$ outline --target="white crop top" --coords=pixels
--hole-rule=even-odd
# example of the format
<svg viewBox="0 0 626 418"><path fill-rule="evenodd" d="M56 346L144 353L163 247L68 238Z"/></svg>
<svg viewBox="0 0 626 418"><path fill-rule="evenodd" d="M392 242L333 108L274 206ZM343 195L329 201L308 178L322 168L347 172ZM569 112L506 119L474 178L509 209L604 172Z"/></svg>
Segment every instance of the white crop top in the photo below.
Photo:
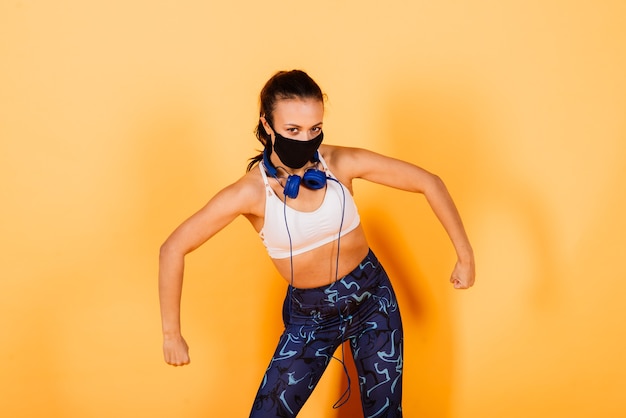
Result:
<svg viewBox="0 0 626 418"><path fill-rule="evenodd" d="M279 259L297 255L312 250L335 240L353 230L360 224L360 217L354 201L349 191L332 174L320 154L320 161L328 177L326 184L325 195L320 207L310 212L301 212L290 207L278 197L270 186L263 161L259 164L266 190L264 225L259 234L271 258Z"/></svg>

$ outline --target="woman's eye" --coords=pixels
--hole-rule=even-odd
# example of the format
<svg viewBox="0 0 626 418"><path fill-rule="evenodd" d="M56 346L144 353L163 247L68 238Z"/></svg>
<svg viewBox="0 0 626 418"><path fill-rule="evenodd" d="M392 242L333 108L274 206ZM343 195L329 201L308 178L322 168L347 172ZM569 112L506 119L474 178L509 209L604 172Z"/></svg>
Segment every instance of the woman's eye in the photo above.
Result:
<svg viewBox="0 0 626 418"><path fill-rule="evenodd" d="M313 130L311 131L316 132L320 132L322 128L320 127L315 127L311 129Z"/></svg>

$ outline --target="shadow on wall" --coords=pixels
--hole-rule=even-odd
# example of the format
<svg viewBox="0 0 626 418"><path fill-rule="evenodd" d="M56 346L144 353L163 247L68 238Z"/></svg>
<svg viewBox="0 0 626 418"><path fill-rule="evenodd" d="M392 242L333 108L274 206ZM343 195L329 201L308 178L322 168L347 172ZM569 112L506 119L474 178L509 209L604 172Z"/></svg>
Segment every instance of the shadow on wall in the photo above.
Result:
<svg viewBox="0 0 626 418"><path fill-rule="evenodd" d="M500 304L510 302L522 308L536 310L538 322L544 321L547 310L557 302L558 296L555 278L560 273L555 253L557 244L546 215L545 203L531 186L508 166L505 157L515 158L490 148L489 141L497 136L482 106L490 106L477 95L466 91L445 91L450 88L415 87L409 91L404 87L390 97L388 138L383 152L413 162L441 176L448 187L467 225L485 229L468 232L476 248L476 237L496 243L488 255L477 252L477 286L471 291L492 294L494 285L510 294L500 294ZM415 325L437 337L424 341L421 354L410 345L410 334L405 350L405 410L419 415L445 417L451 415L450 407L455 387L455 351L454 320L450 298L452 290L447 281L453 267L454 253L445 233L436 219L427 219L429 208L415 219L419 211L395 209L393 216L402 227L406 242L385 242L381 234L371 234L372 244L397 253L401 243L416 251L421 270L426 274L407 277L407 284L395 282L399 293L409 290L414 281L432 281L432 292L439 295L436 301L426 295L412 295L413 300L438 304L434 306L428 304L417 311L408 313L404 310L405 334L416 332ZM387 263L390 270L400 277L414 262L404 254L393 254ZM525 268L515 284L489 281L501 277L514 278L518 269L511 265L521 247L526 257ZM494 316L485 327L515 328L516 324L506 324ZM387 223L378 229L386 235L390 222L383 218L375 221ZM421 360L409 357L422 354L428 356ZM412 369L413 362L418 362L424 368ZM416 207L415 202L407 201L409 206ZM419 394L408 398L407 393ZM481 276L481 272L488 272L488 276Z"/></svg>
<svg viewBox="0 0 626 418"><path fill-rule="evenodd" d="M529 252L536 269L531 269L533 276L521 278L528 298L519 302L543 310L552 303L557 295L553 278L558 273L554 258L554 239L550 235L543 205L531 188L509 170L498 154L490 153L488 141L481 133L491 129L482 109L481 98L475 94L445 86L437 87L415 86L408 89L406 83L390 90L390 94L381 102L388 103L387 124L380 129L387 134L375 151L412 162L442 177L458 206L466 225L482 225L495 215L514 228L513 232L527 234L505 236L508 230L474 231L478 234L494 234L500 250L504 253L521 245ZM455 327L450 297L454 290L448 282L456 258L453 248L445 232L425 201L411 194L383 188L357 196L365 228L372 246L387 269L398 295L403 316L405 336L404 410L412 415L450 417L452 399L455 388ZM338 418L353 418L363 416L357 398L335 413ZM489 283L481 282L481 265L493 269L479 252L477 256L477 291ZM341 394L347 384L345 378L338 387ZM490 262L506 267L500 258ZM354 372L351 377L352 383L358 380ZM470 239L475 236L470 228ZM503 269L502 275L511 274Z"/></svg>
<svg viewBox="0 0 626 418"><path fill-rule="evenodd" d="M452 329L452 315L449 303L450 284L448 280L454 266L454 251L445 234L423 197L400 191L377 187L374 192L368 185L364 194L355 197L359 202L363 223L371 245L383 263L394 285L402 311L405 337L404 356L404 410L411 415L449 417L454 371L454 335ZM456 165L467 163L458 156L450 156L446 148L453 145L458 149L466 144L471 133L468 111L445 98L437 97L438 92L409 94L404 90L399 94L392 94L389 100L387 123L381 128L386 134L383 140L373 151L416 163L445 177L445 173L438 172L443 163L428 168L431 160L457 157ZM335 416L339 418L363 417L357 392L348 404L338 410ZM447 147L438 147L429 153L423 151L431 146L428 142L446 143ZM353 367L351 367L351 382L359 382ZM341 392L347 384L345 377L339 386Z"/></svg>
<svg viewBox="0 0 626 418"><path fill-rule="evenodd" d="M497 235L499 253L493 254L503 261L514 259L506 251L522 247L530 254L525 263L534 265L532 277L524 277L529 286L527 303L542 310L548 309L558 296L558 289L554 278L561 273L555 252L559 244L548 215L548 202L543 201L539 192L525 175L514 169L520 165L514 152L519 146L505 135L516 127L509 126L501 129L502 120L518 120L504 104L490 102L472 90L455 87L456 91L447 91L442 87L438 93L435 88L415 88L411 94L401 93L392 98L399 112L407 115L405 123L397 120L392 128L396 138L407 138L404 142L394 142L396 155L412 155L417 164L429 164L426 168L441 176L446 183L467 225L478 225L486 228L479 231L468 230L471 239L488 233ZM494 259L488 260L478 253L477 258L478 275L477 282L480 286L480 266L494 263ZM497 229L496 219L503 219L513 231ZM538 167L529 161L528 170L548 170L552 168ZM525 142L542 141L551 141L552 138L525 138ZM511 271L501 271L505 275Z"/></svg>

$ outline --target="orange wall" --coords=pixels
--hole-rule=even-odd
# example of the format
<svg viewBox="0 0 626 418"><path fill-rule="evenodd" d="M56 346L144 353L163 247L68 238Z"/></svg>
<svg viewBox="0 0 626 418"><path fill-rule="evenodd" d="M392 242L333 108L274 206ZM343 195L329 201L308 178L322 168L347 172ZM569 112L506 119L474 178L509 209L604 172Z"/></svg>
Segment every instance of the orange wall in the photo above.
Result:
<svg viewBox="0 0 626 418"><path fill-rule="evenodd" d="M360 183L355 192L372 245L388 267L401 298L406 331L405 411L407 417L610 417L626 415L625 265L626 203L626 4L622 1L393 1L382 4L374 1L263 2L151 1L13 1L0 2L0 250L3 268L0 278L0 412L9 417L165 417L246 416L280 328L280 306L284 286L273 270L253 229L241 218L188 258L183 317L185 334L191 346L192 366L175 369L162 363L156 285L158 247L172 229L223 186L239 177L258 146L253 138L258 90L277 69L303 68L317 79L329 96L325 130L328 143L366 147L411 161L442 175L456 199L474 243L478 266L478 285L469 292L455 292L446 281L454 260L451 246L421 197ZM340 366L334 362L301 417L355 417L353 404L337 412L329 409L344 389Z"/></svg>

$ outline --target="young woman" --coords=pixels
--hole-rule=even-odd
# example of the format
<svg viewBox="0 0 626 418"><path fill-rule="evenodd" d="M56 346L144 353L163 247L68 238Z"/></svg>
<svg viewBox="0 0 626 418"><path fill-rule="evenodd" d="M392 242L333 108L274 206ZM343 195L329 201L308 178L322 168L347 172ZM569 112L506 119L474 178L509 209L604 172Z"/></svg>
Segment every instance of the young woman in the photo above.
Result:
<svg viewBox="0 0 626 418"><path fill-rule="evenodd" d="M362 405L365 417L401 417L403 332L399 310L392 286L383 268L369 248L352 195L352 179L361 179L412 192L423 193L449 236L458 256L450 280L456 289L466 289L474 284L474 256L460 217L448 192L440 178L412 164L365 150L323 144L324 95L317 84L304 72L296 70L276 73L261 90L257 137L264 147L264 151L252 159L244 176L215 195L206 205L177 228L161 247L160 256L159 283L165 362L177 366L189 363L188 347L180 331L180 305L185 255L198 247L240 215L245 216L260 235L277 270L289 285L283 308L284 330L261 383L252 407L251 417L295 417L308 398L337 349L345 340L349 342L358 373Z"/></svg>

